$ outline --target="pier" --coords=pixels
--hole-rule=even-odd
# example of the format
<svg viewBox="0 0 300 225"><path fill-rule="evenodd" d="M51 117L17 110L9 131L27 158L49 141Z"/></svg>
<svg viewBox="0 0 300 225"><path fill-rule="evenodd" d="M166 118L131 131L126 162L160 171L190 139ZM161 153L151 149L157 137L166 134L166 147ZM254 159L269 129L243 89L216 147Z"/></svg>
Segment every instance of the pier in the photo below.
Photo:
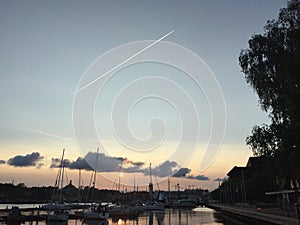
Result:
<svg viewBox="0 0 300 225"><path fill-rule="evenodd" d="M292 217L275 214L273 214L262 212L259 209L255 208L250 208L235 206L220 204L208 204L207 207L223 213L229 215L239 218L244 218L248 220L264 222L264 223L276 225L298 225L298 220L296 217Z"/></svg>

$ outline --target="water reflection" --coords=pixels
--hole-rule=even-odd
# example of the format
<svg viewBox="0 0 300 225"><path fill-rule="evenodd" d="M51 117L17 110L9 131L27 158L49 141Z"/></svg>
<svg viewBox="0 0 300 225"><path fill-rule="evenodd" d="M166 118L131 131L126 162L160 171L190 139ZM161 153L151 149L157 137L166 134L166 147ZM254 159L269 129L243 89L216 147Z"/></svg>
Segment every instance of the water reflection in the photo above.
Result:
<svg viewBox="0 0 300 225"><path fill-rule="evenodd" d="M142 214L134 220L127 219L123 219L113 220L109 221L109 224L116 225L195 225L208 224L212 225L217 224L223 224L220 222L215 222L214 211L209 209L193 210L168 209L164 211L152 211L146 212Z"/></svg>
<svg viewBox="0 0 300 225"><path fill-rule="evenodd" d="M185 209L167 209L163 211L151 211L145 212L138 216L129 218L119 217L110 218L106 221L70 219L67 223L50 222L46 223L46 221L32 222L26 222L25 225L203 225L201 224L210 225L235 225L237 224L242 225L259 224L252 221L241 221L207 208L197 208L193 210Z"/></svg>
<svg viewBox="0 0 300 225"><path fill-rule="evenodd" d="M82 220L82 224L89 225L107 225L110 223L106 220L101 221L95 220Z"/></svg>

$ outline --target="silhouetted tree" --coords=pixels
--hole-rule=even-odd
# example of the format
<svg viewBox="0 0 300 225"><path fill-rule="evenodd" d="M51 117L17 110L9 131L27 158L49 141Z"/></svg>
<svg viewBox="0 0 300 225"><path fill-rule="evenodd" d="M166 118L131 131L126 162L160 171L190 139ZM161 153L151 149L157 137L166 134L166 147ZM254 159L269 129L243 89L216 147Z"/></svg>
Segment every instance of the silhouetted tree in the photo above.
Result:
<svg viewBox="0 0 300 225"><path fill-rule="evenodd" d="M300 172L300 112L299 108L300 100L300 0L292 0L288 2L287 8L281 9L279 15L278 19L267 22L263 34L254 34L249 41L249 48L241 51L239 58L240 65L245 76L247 82L255 91L259 95L259 100L262 110L268 113L271 120L271 125L254 126L251 135L247 137L246 142L252 148L254 155L263 155L272 157L278 170L280 179L284 178L284 184L287 188L293 186L299 186Z"/></svg>

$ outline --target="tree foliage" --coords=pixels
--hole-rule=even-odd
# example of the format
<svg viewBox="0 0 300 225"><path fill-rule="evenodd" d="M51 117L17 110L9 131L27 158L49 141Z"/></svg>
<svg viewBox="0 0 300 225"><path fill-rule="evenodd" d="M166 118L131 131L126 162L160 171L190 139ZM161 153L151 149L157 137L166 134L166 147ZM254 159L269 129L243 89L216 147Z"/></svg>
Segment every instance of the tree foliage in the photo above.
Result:
<svg viewBox="0 0 300 225"><path fill-rule="evenodd" d="M263 34L254 34L249 41L249 48L241 51L239 58L240 65L245 76L246 81L254 90L258 95L261 108L268 113L271 120L271 125L254 126L251 135L247 137L246 142L252 149L254 155L261 155L270 156L275 159L276 165L281 172L280 176L287 178L289 183L291 179L299 183L300 173L300 112L299 108L300 100L300 0L290 0L286 8L280 10L278 19L274 20L268 21Z"/></svg>

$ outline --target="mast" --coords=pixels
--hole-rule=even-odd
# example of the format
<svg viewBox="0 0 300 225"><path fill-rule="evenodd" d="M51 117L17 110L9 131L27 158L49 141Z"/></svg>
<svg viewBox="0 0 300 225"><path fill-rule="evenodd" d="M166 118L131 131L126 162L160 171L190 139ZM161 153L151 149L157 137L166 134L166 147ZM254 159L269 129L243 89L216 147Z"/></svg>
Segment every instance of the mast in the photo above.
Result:
<svg viewBox="0 0 300 225"><path fill-rule="evenodd" d="M61 161L60 176L59 174L60 181L60 185L58 182L59 194L59 203L63 202L62 201L62 193L63 183L64 167L64 157L65 149L63 149L63 151Z"/></svg>
<svg viewBox="0 0 300 225"><path fill-rule="evenodd" d="M152 179L152 175L151 162L150 165L150 176L149 191L149 200L151 204L153 201L153 186Z"/></svg>
<svg viewBox="0 0 300 225"><path fill-rule="evenodd" d="M170 178L168 178L168 199L169 197L168 201L170 201Z"/></svg>
<svg viewBox="0 0 300 225"><path fill-rule="evenodd" d="M99 146L97 149L96 161L95 164L94 175L93 179L93 183L92 198L91 196L93 202L94 198L93 200L94 196L96 182L96 176L97 172L98 160Z"/></svg>
<svg viewBox="0 0 300 225"><path fill-rule="evenodd" d="M80 197L81 183L81 169L79 169L78 185L78 206L80 201Z"/></svg>
<svg viewBox="0 0 300 225"><path fill-rule="evenodd" d="M150 184L152 184L152 175L151 162L150 165Z"/></svg>

